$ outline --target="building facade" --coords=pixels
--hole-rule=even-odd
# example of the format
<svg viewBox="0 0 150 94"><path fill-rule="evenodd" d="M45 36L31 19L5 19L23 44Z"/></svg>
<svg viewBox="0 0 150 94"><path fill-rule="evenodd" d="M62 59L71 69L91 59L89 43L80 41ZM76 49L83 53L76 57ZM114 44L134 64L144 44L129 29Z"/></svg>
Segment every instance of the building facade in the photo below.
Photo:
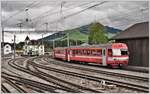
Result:
<svg viewBox="0 0 150 94"><path fill-rule="evenodd" d="M13 52L12 49L12 45L9 43L4 43L4 55L9 54Z"/></svg>
<svg viewBox="0 0 150 94"><path fill-rule="evenodd" d="M129 53L129 65L135 66L148 67L149 65L149 22L141 22L143 23L139 23L135 24L123 31L119 34L112 38L113 39L117 42L119 42L126 43L128 46L130 55Z"/></svg>
<svg viewBox="0 0 150 94"><path fill-rule="evenodd" d="M23 54L26 55L44 55L44 45L40 44L42 43L36 40L30 40L28 36L27 36L25 40L25 45L23 47Z"/></svg>

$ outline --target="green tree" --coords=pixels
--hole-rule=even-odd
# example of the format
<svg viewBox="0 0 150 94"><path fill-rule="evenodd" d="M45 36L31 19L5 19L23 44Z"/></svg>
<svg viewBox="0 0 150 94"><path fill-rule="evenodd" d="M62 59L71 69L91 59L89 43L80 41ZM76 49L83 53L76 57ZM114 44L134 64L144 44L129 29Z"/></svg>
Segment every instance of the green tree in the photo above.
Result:
<svg viewBox="0 0 150 94"><path fill-rule="evenodd" d="M20 43L16 44L16 49L18 50L22 50L24 45L24 42L18 42Z"/></svg>
<svg viewBox="0 0 150 94"><path fill-rule="evenodd" d="M102 24L101 24L97 22L96 23L92 23L90 28L88 29L90 29L90 33L88 39L89 44L96 44L107 43L108 41L107 35L106 37L105 35L105 31L106 33L105 28Z"/></svg>

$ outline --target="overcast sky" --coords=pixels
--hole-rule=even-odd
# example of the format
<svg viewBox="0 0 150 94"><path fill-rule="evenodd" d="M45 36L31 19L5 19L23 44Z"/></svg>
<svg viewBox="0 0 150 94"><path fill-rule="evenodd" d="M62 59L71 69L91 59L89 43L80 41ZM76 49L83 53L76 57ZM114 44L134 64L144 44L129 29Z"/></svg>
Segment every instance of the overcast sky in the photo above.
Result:
<svg viewBox="0 0 150 94"><path fill-rule="evenodd" d="M2 25L5 31L6 30L14 30L17 32L21 30L19 29L18 28L18 23L22 23L22 28L25 28L21 31L28 29L30 29L32 32L30 33L21 34L17 34L17 42L22 41L25 39L26 35L30 35L28 36L32 38L30 39L36 39L41 38L41 34L37 33L39 34L31 33L35 30L35 32L39 31L43 32L42 31L46 30L46 24L44 23L48 23L47 27L49 32L50 31L60 31L74 28L91 23L92 22L97 21L105 25L123 30L132 25L136 23L147 21L149 20L149 5L148 1L121 1L123 2L115 1L110 1L104 2L101 0L89 1L91 0L84 0L79 1L75 0L66 0L66 2L60 2L63 0L12 0L14 1L8 0L3 0L2 3L2 12L1 10L2 16ZM5 41L8 42L12 42L13 36L13 34L7 33L5 33ZM98 3L102 3L100 5L82 12L78 14L74 15L71 15L85 9ZM30 21L26 22L26 18L30 19L28 20ZM50 34L51 33L48 33L43 36L46 36ZM62 18L66 17L66 19ZM72 16L67 16L70 15Z"/></svg>

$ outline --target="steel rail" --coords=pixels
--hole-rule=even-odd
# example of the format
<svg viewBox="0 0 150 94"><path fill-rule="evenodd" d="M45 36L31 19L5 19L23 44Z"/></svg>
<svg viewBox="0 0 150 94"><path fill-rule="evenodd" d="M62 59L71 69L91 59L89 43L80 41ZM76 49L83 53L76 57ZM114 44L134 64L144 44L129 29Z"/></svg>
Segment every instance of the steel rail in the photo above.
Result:
<svg viewBox="0 0 150 94"><path fill-rule="evenodd" d="M146 92L149 92L149 87L145 86L143 86L131 83L123 82L119 81L106 78L100 77L91 76L86 74L82 74L74 72L67 71L55 68L45 66L37 64L33 62L31 64L38 67L39 68L45 69L51 71L57 72L65 74L74 76L83 78L96 81L100 82L101 80L105 80L106 82L106 83L110 84L114 84L121 87L129 88L135 90Z"/></svg>
<svg viewBox="0 0 150 94"><path fill-rule="evenodd" d="M65 62L61 62L56 60L52 62L51 60L51 63L58 65L59 65L70 68L78 69L88 71L97 73L110 75L120 77L128 78L136 80L145 81L147 81L148 83L149 79L150 78L144 77L143 77L132 75L127 74L123 73L116 73L108 71L100 70L99 70L88 68L83 67L79 66L75 66L71 64L67 64L69 63L65 64L67 63L63 64ZM47 62L48 62L50 61L43 59ZM55 61L56 61L58 61L56 62ZM59 63L60 62L62 63Z"/></svg>
<svg viewBox="0 0 150 94"><path fill-rule="evenodd" d="M39 73L32 71L18 65L13 62L12 63L8 62L8 64L12 67L16 69L24 72L34 76L37 77L38 77L51 83L53 83L62 87L58 89L64 90L68 92L73 92L78 93L76 92L80 92L82 91L78 91L66 86L64 86L58 83L52 81L40 75L39 74ZM31 59L29 60L27 61L29 62L33 60ZM59 87L54 87L57 88Z"/></svg>

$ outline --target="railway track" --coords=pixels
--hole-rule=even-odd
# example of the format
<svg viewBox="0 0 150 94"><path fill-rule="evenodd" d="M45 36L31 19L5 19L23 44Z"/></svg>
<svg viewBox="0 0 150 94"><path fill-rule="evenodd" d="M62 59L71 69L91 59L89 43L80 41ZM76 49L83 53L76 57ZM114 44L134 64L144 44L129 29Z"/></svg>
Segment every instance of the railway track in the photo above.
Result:
<svg viewBox="0 0 150 94"><path fill-rule="evenodd" d="M46 77L47 78L48 78L47 81L50 81L48 79L52 78L51 79L52 82L52 79L55 83L53 84L57 84L61 85L59 84L64 83L60 86L66 87L64 86L66 85L62 85L65 84L67 84L67 86L75 88L75 91L80 92L85 91L90 92L101 93L104 91L100 91L99 89L99 91L85 87L72 83L69 82L61 79L57 77L55 77L51 75L46 73L39 70L34 66L32 66L37 72L39 74ZM28 66L27 66L30 71L32 71L29 67L29 65L33 65L30 63L33 63L33 61L31 62L30 60L28 63ZM46 79L45 78L45 80L46 80Z"/></svg>
<svg viewBox="0 0 150 94"><path fill-rule="evenodd" d="M35 81L30 80L31 84L27 82L27 83L25 82L23 83L23 85L28 85L28 88L30 88L36 90L36 91L40 91L42 94L43 90L45 90L42 86L45 86L46 84L42 85L42 83L38 82L35 83ZM30 75L37 76L38 74L34 74L34 72L32 73L32 72L30 72L27 69L24 68L19 66L16 66L12 64L14 63L14 60L12 60L8 62L8 65L9 65L14 68L18 70L30 74ZM51 88L58 89L58 90L62 90L62 91L74 92L69 89L61 88L60 87L57 87L52 85L49 85L47 87L49 87L49 89L47 89L48 90L48 92L51 92L51 93L57 93L55 91L50 91L50 86ZM18 81L19 80L13 79L11 78L11 80L15 80L15 81ZM14 76L14 75L11 75L11 76ZM20 78L20 79L23 79L23 78ZM26 79L26 80L29 80L29 79ZM17 75L16 77L19 76ZM2 74L4 74L3 72ZM34 82L34 84L32 84ZM15 73L16 76L16 73ZM19 84L22 85L22 84ZM20 67L20 68L19 67ZM34 75L33 74L34 74ZM10 79L10 78L9 78ZM39 83L39 84L38 84ZM41 88L41 89L40 88ZM75 91L74 91L75 92Z"/></svg>
<svg viewBox="0 0 150 94"><path fill-rule="evenodd" d="M84 90L92 92L100 93L104 93L104 91L97 90L99 91L85 87L72 83L68 82L57 77L55 77L51 75L41 71L37 68L34 66L34 67L38 72L39 73L44 76L50 78L54 79L61 82L57 82L59 83L63 82L64 83L70 84L70 85L75 87L77 89L81 89L81 91Z"/></svg>
<svg viewBox="0 0 150 94"><path fill-rule="evenodd" d="M96 77L84 74L77 73L68 71L62 70L55 68L45 66L37 64L33 62L31 63L33 66L37 66L39 68L45 69L46 70L53 71L65 74L79 77L91 80L98 81L98 82L102 80L105 80L108 84L112 84L116 85L120 87L128 88L139 91L144 92L149 92L149 87L138 84L124 82L115 80L108 79L101 77ZM72 68L74 68L73 66Z"/></svg>
<svg viewBox="0 0 150 94"><path fill-rule="evenodd" d="M86 74L76 73L78 72L72 72L64 70L51 67L40 65L42 64L38 64L32 60L36 59L38 58L33 58L28 60L27 59L27 63L25 67L24 67L20 65L16 62L12 60L13 61L8 62L8 66L9 65L14 68L18 70L31 75L37 77L46 81L53 84L53 85L41 83L41 82L34 81L32 80L17 76L18 75L11 75L7 73L2 73L2 77L4 77L10 80L15 81L17 85L19 85L26 86L26 87L38 92L42 93L46 91L49 92L54 93L58 93L57 90L61 90L66 92L81 93L86 91L87 92L103 93L106 91L104 90L97 90L89 88L88 88L75 84L69 82L61 79L50 74L48 74L38 69L43 69L48 71L52 71L58 73L59 73L76 77L93 81L100 82L103 80L105 80L107 84L112 84L117 86L118 87L135 90L141 92L149 92L148 87L146 86L139 85L135 84L118 81L101 77L97 77ZM82 67L75 66L75 67L69 64L64 63L66 64L59 63L55 61L50 61L53 62L55 64L60 65L66 67L74 68L80 70L82 70ZM97 70L90 70L87 68L83 68L83 70L92 72L96 72L98 73L101 71L97 72ZM6 90L4 86L2 86L3 90L3 92L10 92ZM109 75L113 75L113 73L106 73ZM43 59L47 62L49 62L49 61L45 59L47 58ZM130 79L135 79L132 77L130 77ZM143 81L147 81L145 78ZM116 76L119 74L115 74ZM142 78L138 79L139 80ZM42 58L41 56L40 58ZM66 84L68 85L65 85Z"/></svg>
<svg viewBox="0 0 150 94"><path fill-rule="evenodd" d="M12 63L8 62L9 65L14 68L20 71L22 71L31 75L35 76L44 80L48 82L53 83L60 86L62 88L58 88L63 90L64 90L68 92L76 92L74 93L83 92L80 90L76 90L79 89L80 89L90 92L96 92L97 93L101 91L94 90L89 88L82 87L78 85L71 83L70 83L66 81L64 81L60 79L58 79L57 80L56 82L55 80L54 82L54 78L56 80L56 79L55 77L50 76L50 75L42 73L43 72L36 72L29 69L29 67L27 68L22 67L18 65L14 62L10 62ZM65 85L59 83L59 82L63 82L64 83L69 84L69 87L67 86L63 86ZM76 87L78 89L76 89L70 88L70 86ZM32 61L34 59L30 59L29 61L28 59L28 63ZM50 77L53 78L53 80L53 82L52 79L49 79ZM57 88L59 87L55 87Z"/></svg>
<svg viewBox="0 0 150 94"><path fill-rule="evenodd" d="M15 88L19 93L27 93L27 91L22 88L9 79L9 78L2 76L8 84Z"/></svg>
<svg viewBox="0 0 150 94"><path fill-rule="evenodd" d="M8 62L9 65L14 68L18 70L26 73L39 78L47 81L51 83L57 84L57 85L61 86L61 88L57 86L58 87L55 86L56 89L58 89L69 92L78 92L68 87L66 87L56 83L49 80L45 77L42 76L38 73L25 68L18 65L14 62L10 62L12 63ZM27 61L30 62L33 60L31 59L29 60ZM53 86L51 85L51 87L55 87Z"/></svg>
<svg viewBox="0 0 150 94"><path fill-rule="evenodd" d="M42 60L45 60L47 62L51 62L51 63L65 67L72 68L80 70L85 70L86 71L93 72L97 73L110 75L114 76L127 78L137 80L144 81L148 82L149 80L149 78L147 77L143 77L132 75L121 73L116 73L112 72L108 71L110 72L106 71L93 69L89 68L91 69L79 66L75 66L71 64L67 63L63 64L65 63L60 61L54 60L56 61L50 60L50 61L45 59L48 59L46 58L44 59ZM62 63L59 63L60 62Z"/></svg>
<svg viewBox="0 0 150 94"><path fill-rule="evenodd" d="M8 74L3 72L2 75L3 73L2 77L15 81L16 81L17 84L22 85L26 85L28 88L28 84L31 88L31 86L34 87L47 91L51 92L52 93L58 93L54 91L55 89L56 88L50 85L46 84L45 84L35 81L21 77L20 77L13 75Z"/></svg>
<svg viewBox="0 0 150 94"><path fill-rule="evenodd" d="M11 93L2 83L1 85L1 89L3 93Z"/></svg>

